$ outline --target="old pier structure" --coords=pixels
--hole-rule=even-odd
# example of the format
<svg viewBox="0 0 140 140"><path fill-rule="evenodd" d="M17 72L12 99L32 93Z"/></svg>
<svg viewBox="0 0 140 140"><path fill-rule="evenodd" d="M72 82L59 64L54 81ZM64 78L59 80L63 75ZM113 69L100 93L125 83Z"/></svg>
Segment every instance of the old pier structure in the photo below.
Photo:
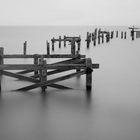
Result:
<svg viewBox="0 0 140 140"><path fill-rule="evenodd" d="M59 37L59 39L52 38L54 39L50 40L52 41L52 50L54 50L54 43L59 40L59 47L61 47L61 42L63 41L65 47L67 41L71 43L71 53L69 54L51 54L50 51L50 45L48 41L46 43L47 49L47 53L45 54L27 54L26 51L27 42L24 43L23 48L23 54L4 54L4 48L0 46L0 90L2 90L1 79L2 75L8 76L22 80L27 81L33 83L30 85L28 85L15 90L20 91L26 91L34 89L39 87L44 91L45 91L47 87L51 87L59 89L71 89L71 88L64 85L61 85L57 83L59 82L70 79L71 78L83 75L87 76L86 77L86 88L87 90L91 90L92 86L92 75L93 69L95 69L99 68L99 64L93 64L91 58L86 58L86 56L79 53L80 47L81 38L79 37L68 37L64 36L64 38ZM24 59L29 58L34 60L34 64L5 64L4 61L6 59L14 59L22 58ZM62 76L55 78L51 79L47 78L52 75L62 73L70 70L75 70L73 73L73 71L69 74L66 74ZM47 61L48 58L58 58L65 59L60 61L54 63L48 64ZM27 76L28 72L33 74L31 76ZM19 72L13 72L15 70L19 70ZM76 51L76 42L78 47ZM11 71L8 70L12 70L12 73Z"/></svg>

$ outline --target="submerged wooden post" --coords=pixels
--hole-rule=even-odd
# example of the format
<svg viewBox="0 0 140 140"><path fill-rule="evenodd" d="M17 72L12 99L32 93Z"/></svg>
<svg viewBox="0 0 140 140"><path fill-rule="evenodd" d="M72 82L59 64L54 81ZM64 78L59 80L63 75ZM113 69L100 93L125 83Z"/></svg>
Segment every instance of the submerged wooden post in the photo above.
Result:
<svg viewBox="0 0 140 140"><path fill-rule="evenodd" d="M38 65L38 55L36 53L34 56L34 65ZM38 70L35 70L34 73L35 79L38 75Z"/></svg>
<svg viewBox="0 0 140 140"><path fill-rule="evenodd" d="M59 48L61 48L61 36L59 36Z"/></svg>
<svg viewBox="0 0 140 140"><path fill-rule="evenodd" d="M48 41L46 41L47 49L47 55L50 55L50 45Z"/></svg>
<svg viewBox="0 0 140 140"><path fill-rule="evenodd" d="M3 65L4 63L3 56L4 52L4 48L2 47L0 47L0 65ZM0 70L0 93L1 91L1 84L2 74L2 70Z"/></svg>
<svg viewBox="0 0 140 140"><path fill-rule="evenodd" d="M39 63L42 67L42 69L38 71L41 73L39 73L40 77L40 82L43 82L47 81L47 73L46 64L46 60L44 60L43 56L39 59ZM46 90L47 86L42 86L41 89L42 87L42 92L45 92L45 88Z"/></svg>
<svg viewBox="0 0 140 140"><path fill-rule="evenodd" d="M26 55L27 47L27 41L25 41L23 45L23 54Z"/></svg>
<svg viewBox="0 0 140 140"><path fill-rule="evenodd" d="M86 61L86 88L87 90L91 90L92 86L92 70L93 72L92 67L92 62L91 58L87 58Z"/></svg>

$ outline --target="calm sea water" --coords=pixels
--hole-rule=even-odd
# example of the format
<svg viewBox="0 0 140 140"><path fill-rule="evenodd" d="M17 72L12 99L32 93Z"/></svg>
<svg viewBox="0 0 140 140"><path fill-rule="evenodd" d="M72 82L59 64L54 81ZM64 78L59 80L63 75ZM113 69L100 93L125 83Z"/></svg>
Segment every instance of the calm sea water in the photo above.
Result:
<svg viewBox="0 0 140 140"><path fill-rule="evenodd" d="M103 30L122 30L127 31L128 36L126 40L118 39L114 38L111 42L102 44L95 47L91 44L90 49L87 50L85 40L87 31L92 32L96 28L91 26L83 27L77 27L0 27L0 46L4 48L5 54L22 53L23 42L27 39L28 43L27 53L31 54L40 53L46 53L46 40L49 40L53 37L57 37L61 35L77 36L81 35L82 38L81 53L86 55L92 58L93 63L99 63L101 68L93 71L93 86L91 94L86 92L85 81L85 76L81 76L80 78L75 78L61 82L61 84L74 88L71 90L61 90L50 88L49 87L44 95L39 88L37 89L26 92L14 92L11 90L31 84L27 82L19 81L16 79L3 76L2 81L2 92L0 95L0 140L94 140L140 140L140 73L140 38L132 42L129 36L129 31L127 27L102 27ZM70 47L67 43L67 48L62 47L61 49L58 48L58 44L56 43L55 53L70 53ZM5 63L31 63L33 60L27 60L5 60ZM55 60L47 59L48 63L49 63Z"/></svg>

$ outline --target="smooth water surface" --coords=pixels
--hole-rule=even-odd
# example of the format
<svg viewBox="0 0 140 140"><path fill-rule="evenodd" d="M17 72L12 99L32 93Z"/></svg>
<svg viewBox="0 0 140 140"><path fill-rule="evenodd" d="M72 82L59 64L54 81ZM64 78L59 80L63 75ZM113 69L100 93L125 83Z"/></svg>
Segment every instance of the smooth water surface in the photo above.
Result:
<svg viewBox="0 0 140 140"><path fill-rule="evenodd" d="M0 95L0 140L139 140L140 138L140 73L140 38L132 42L130 36L125 40L115 38L109 43L100 44L95 47L91 44L90 49L87 50L85 40L87 31L91 32L94 31L95 27L0 27L0 46L5 48L5 54L22 53L22 46L24 41L28 40L28 49L27 53L31 54L38 53L46 53L46 40L49 40L53 37L57 37L61 35L77 36L81 35L82 38L81 53L86 55L92 58L93 63L100 63L100 69L94 70L92 75L93 81L92 93L86 92L85 81L85 76L77 77L59 83L73 88L72 90L61 90L50 88L48 86L46 93L41 93L40 88L26 92L14 92L13 89L29 85L30 83L12 78L4 76L2 78L2 91ZM58 48L58 44L56 43L55 53L70 53L70 47L67 43L67 48L62 47L61 49ZM129 36L129 30L125 27L102 27L102 29L111 30L126 30L128 35ZM33 60L5 60L5 63L31 63ZM50 63L55 60L48 59L47 62Z"/></svg>

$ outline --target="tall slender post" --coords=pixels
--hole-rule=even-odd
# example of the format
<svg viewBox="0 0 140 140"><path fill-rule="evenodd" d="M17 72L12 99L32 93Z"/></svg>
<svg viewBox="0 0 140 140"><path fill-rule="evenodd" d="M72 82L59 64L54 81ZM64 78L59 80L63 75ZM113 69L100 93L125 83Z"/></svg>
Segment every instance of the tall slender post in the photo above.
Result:
<svg viewBox="0 0 140 140"><path fill-rule="evenodd" d="M116 38L118 38L118 31L116 31Z"/></svg>
<svg viewBox="0 0 140 140"><path fill-rule="evenodd" d="M27 41L25 41L23 45L23 54L26 55L27 47Z"/></svg>
<svg viewBox="0 0 140 140"><path fill-rule="evenodd" d="M47 55L50 55L50 45L48 41L46 41L47 49Z"/></svg>
<svg viewBox="0 0 140 140"><path fill-rule="evenodd" d="M92 67L92 62L91 58L87 58L86 61L86 88L87 90L91 90L92 86L92 70L93 72Z"/></svg>
<svg viewBox="0 0 140 140"><path fill-rule="evenodd" d="M74 55L75 55L75 39L72 39L71 42L71 54Z"/></svg>
<svg viewBox="0 0 140 140"><path fill-rule="evenodd" d="M123 39L123 32L121 32L121 39Z"/></svg>
<svg viewBox="0 0 140 140"><path fill-rule="evenodd" d="M59 48L61 48L61 36L59 36Z"/></svg>
<svg viewBox="0 0 140 140"><path fill-rule="evenodd" d="M4 52L4 48L2 47L0 47L0 65L3 65L4 63L3 56ZM2 70L0 70L0 93L2 88L1 87L2 72Z"/></svg>
<svg viewBox="0 0 140 140"><path fill-rule="evenodd" d="M54 51L54 39L55 38L51 39L52 43L52 51Z"/></svg>
<svg viewBox="0 0 140 140"><path fill-rule="evenodd" d="M39 60L39 64L43 67L41 68L43 69L39 70L40 74L40 81L43 82L47 81L47 73L46 64L46 60L44 60L43 55ZM45 88L46 90L47 86L42 86L41 89L42 87L42 92L45 92Z"/></svg>
<svg viewBox="0 0 140 140"><path fill-rule="evenodd" d="M126 39L127 33L126 31L124 34L124 39Z"/></svg>
<svg viewBox="0 0 140 140"><path fill-rule="evenodd" d="M66 36L64 36L64 47L66 47Z"/></svg>
<svg viewBox="0 0 140 140"><path fill-rule="evenodd" d="M38 65L38 55L36 53L34 56L34 65ZM38 75L38 70L35 70L34 73L34 74L35 79Z"/></svg>

